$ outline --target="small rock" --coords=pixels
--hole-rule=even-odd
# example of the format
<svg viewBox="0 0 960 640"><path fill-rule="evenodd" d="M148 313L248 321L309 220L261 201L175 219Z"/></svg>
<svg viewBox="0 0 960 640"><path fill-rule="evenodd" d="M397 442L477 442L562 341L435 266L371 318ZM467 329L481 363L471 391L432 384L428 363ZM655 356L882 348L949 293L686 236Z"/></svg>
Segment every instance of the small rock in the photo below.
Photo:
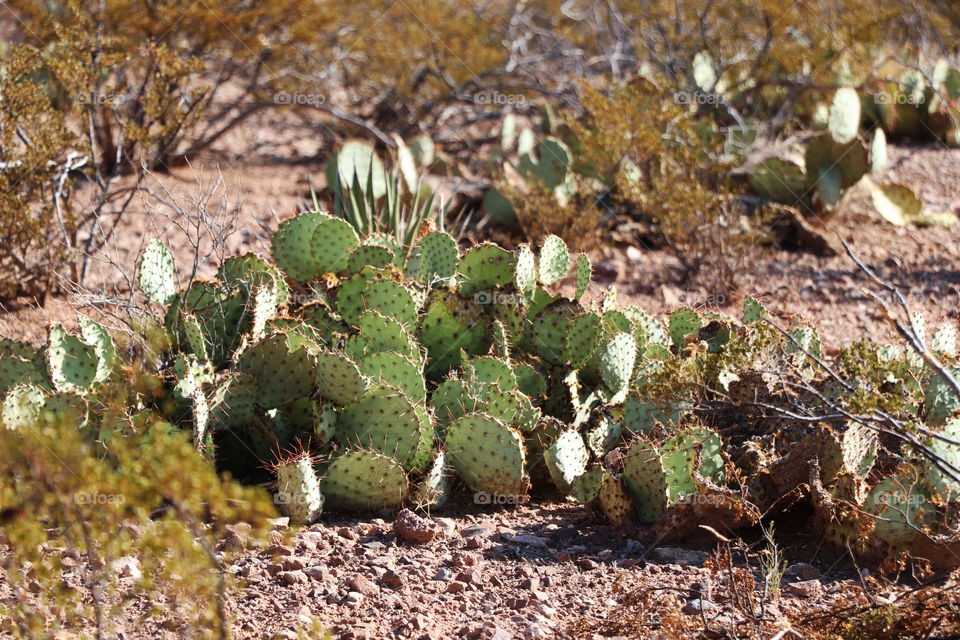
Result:
<svg viewBox="0 0 960 640"><path fill-rule="evenodd" d="M596 569L600 566L597 562L589 558L581 558L577 563L579 567L583 570L587 571Z"/></svg>
<svg viewBox="0 0 960 640"><path fill-rule="evenodd" d="M473 536L466 538L466 547L469 549L479 549L484 547L484 540L479 536Z"/></svg>
<svg viewBox="0 0 960 640"><path fill-rule="evenodd" d="M446 569L440 569L434 576L433 580L438 581L450 581L454 580L455 576L452 572Z"/></svg>
<svg viewBox="0 0 960 640"><path fill-rule="evenodd" d="M436 524L440 527L441 532L444 536L449 538L456 535L456 523L452 518L440 517L435 519Z"/></svg>
<svg viewBox="0 0 960 640"><path fill-rule="evenodd" d="M637 553L642 550L643 546L640 542L631 538L626 540L625 546L625 550L629 553Z"/></svg>
<svg viewBox="0 0 960 640"><path fill-rule="evenodd" d="M455 581L449 584L446 590L449 593L457 593L462 591L467 588L463 582Z"/></svg>
<svg viewBox="0 0 960 640"><path fill-rule="evenodd" d="M525 598L519 598L513 597L506 599L506 605L511 608L516 609L521 609L527 606L529 599Z"/></svg>
<svg viewBox="0 0 960 640"><path fill-rule="evenodd" d="M540 625L534 622L525 627L522 633L524 640L539 640L547 637Z"/></svg>
<svg viewBox="0 0 960 640"><path fill-rule="evenodd" d="M442 533L440 527L432 520L419 516L408 509L402 509L398 514L394 523L394 531L405 541L415 544L421 544L429 542Z"/></svg>
<svg viewBox="0 0 960 640"><path fill-rule="evenodd" d="M307 582L306 574L301 570L295 570L291 571L282 571L277 574L277 577L284 583L288 585L293 585Z"/></svg>
<svg viewBox="0 0 960 640"><path fill-rule="evenodd" d="M278 517L280 518L267 519L267 523L271 526L271 531L279 531L286 530L289 526L289 517Z"/></svg>
<svg viewBox="0 0 960 640"><path fill-rule="evenodd" d="M678 547L659 547L653 550L652 554L654 558L663 562L680 565L701 566L708 558L708 554L702 551L685 549Z"/></svg>
<svg viewBox="0 0 960 640"><path fill-rule="evenodd" d="M492 530L490 527L479 525L473 525L462 529L461 535L465 538L469 538L475 536L486 536L490 534Z"/></svg>
<svg viewBox="0 0 960 640"><path fill-rule="evenodd" d="M500 628L496 628L493 634L490 638L490 640L513 640L513 636L509 632L505 630Z"/></svg>
<svg viewBox="0 0 960 640"><path fill-rule="evenodd" d="M328 575L327 569L320 565L316 565L305 569L305 574L310 577L317 580L324 581L327 579Z"/></svg>
<svg viewBox="0 0 960 640"><path fill-rule="evenodd" d="M358 534L353 528L347 527L338 527L337 534L341 537L350 540L358 540L360 536Z"/></svg>
<svg viewBox="0 0 960 640"><path fill-rule="evenodd" d="M481 580L479 571L472 569L467 569L459 573L456 578L458 581L469 584L480 584Z"/></svg>
<svg viewBox="0 0 960 640"><path fill-rule="evenodd" d="M819 579L820 575L820 571L812 565L807 563L796 563L787 568L784 573L784 578L790 580L795 580L802 581Z"/></svg>
<svg viewBox="0 0 960 640"><path fill-rule="evenodd" d="M274 559L275 564L279 566L281 570L288 571L301 570L305 568L305 559L297 556L281 556Z"/></svg>
<svg viewBox="0 0 960 640"><path fill-rule="evenodd" d="M384 585L391 588L397 588L404 585L404 577L393 570L388 570L384 575L381 580Z"/></svg>
<svg viewBox="0 0 960 640"><path fill-rule="evenodd" d="M363 594L356 592L352 591L347 594L346 600L346 604L353 606L357 606L361 604L364 598Z"/></svg>
<svg viewBox="0 0 960 640"><path fill-rule="evenodd" d="M224 528L227 534L223 540L222 544L222 548L230 550L242 551L246 549L247 544L252 527L249 523L241 522L240 523L228 524Z"/></svg>
<svg viewBox="0 0 960 640"><path fill-rule="evenodd" d="M509 535L505 536L506 541L510 543L538 547L547 547L548 540L547 539L530 534L521 534L517 535Z"/></svg>
<svg viewBox="0 0 960 640"><path fill-rule="evenodd" d="M128 578L139 579L142 575L139 561L134 556L124 556L111 561L110 566L119 578Z"/></svg>
<svg viewBox="0 0 960 640"><path fill-rule="evenodd" d="M350 589L365 596L376 596L379 592L379 588L364 576L359 574L357 574L350 579L347 584Z"/></svg>
<svg viewBox="0 0 960 640"><path fill-rule="evenodd" d="M692 599L683 607L683 612L690 615L714 611L718 609L717 605L709 601L700 599Z"/></svg>
<svg viewBox="0 0 960 640"><path fill-rule="evenodd" d="M814 580L806 580L787 584L784 588L785 591L799 597L812 597L818 595L822 590L822 586L819 580L812 579Z"/></svg>
<svg viewBox="0 0 960 640"><path fill-rule="evenodd" d="M318 549L326 548L326 544L325 539L322 533L314 531L301 531L296 538L299 545L309 550L314 551Z"/></svg>
<svg viewBox="0 0 960 640"><path fill-rule="evenodd" d="M521 588L529 590L535 590L539 588L540 582L538 578L535 577L524 580L521 584Z"/></svg>

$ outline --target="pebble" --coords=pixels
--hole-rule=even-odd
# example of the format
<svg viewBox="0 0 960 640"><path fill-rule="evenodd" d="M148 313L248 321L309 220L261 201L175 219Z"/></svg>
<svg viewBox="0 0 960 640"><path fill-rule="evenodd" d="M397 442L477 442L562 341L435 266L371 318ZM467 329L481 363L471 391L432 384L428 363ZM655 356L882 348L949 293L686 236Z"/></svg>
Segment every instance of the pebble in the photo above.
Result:
<svg viewBox="0 0 960 640"><path fill-rule="evenodd" d="M476 536L487 536L492 532L492 528L481 525L473 525L463 529L461 534L464 538L468 538Z"/></svg>
<svg viewBox="0 0 960 640"><path fill-rule="evenodd" d="M438 581L450 581L454 580L455 576L452 572L446 569L440 569L434 576L433 580Z"/></svg>
<svg viewBox="0 0 960 640"><path fill-rule="evenodd" d="M787 592L799 597L810 597L818 595L822 590L822 586L819 580L813 579L787 584L784 588Z"/></svg>
<svg viewBox="0 0 960 640"><path fill-rule="evenodd" d="M694 599L687 602L682 611L687 614L698 614L702 612L708 612L717 610L718 606L710 601L699 599Z"/></svg>
<svg viewBox="0 0 960 640"><path fill-rule="evenodd" d="M513 535L505 534L504 538L508 543L540 547L547 547L548 541L547 539L531 534L525 534Z"/></svg>
<svg viewBox="0 0 960 640"><path fill-rule="evenodd" d="M384 575L381 580L384 585L391 588L397 588L404 585L404 577L393 570L388 570Z"/></svg>
<svg viewBox="0 0 960 640"><path fill-rule="evenodd" d="M583 570L587 571L596 569L600 566L597 562L589 558L581 558L577 563L579 567Z"/></svg>
<svg viewBox="0 0 960 640"><path fill-rule="evenodd" d="M702 551L685 549L677 547L659 547L653 550L652 555L655 559L668 563L680 565L698 566L702 566L709 557L707 553Z"/></svg>
<svg viewBox="0 0 960 640"><path fill-rule="evenodd" d="M373 596L379 594L379 588L363 575L357 574L350 579L347 584L350 589L365 596Z"/></svg>
<svg viewBox="0 0 960 640"><path fill-rule="evenodd" d="M784 571L784 579L792 579L802 581L819 579L820 575L820 571L812 565L807 563L797 563L790 566Z"/></svg>
<svg viewBox="0 0 960 640"><path fill-rule="evenodd" d="M352 606L357 606L362 603L364 598L363 594L353 591L352 591L347 594L346 603Z"/></svg>
<svg viewBox="0 0 960 640"><path fill-rule="evenodd" d="M134 556L123 556L112 561L110 564L112 571L120 578L128 578L139 579L142 575L139 561Z"/></svg>
<svg viewBox="0 0 960 640"><path fill-rule="evenodd" d="M282 571L277 574L277 577L286 584L291 585L303 583L307 582L306 574L300 570L295 570L291 571Z"/></svg>
<svg viewBox="0 0 960 640"><path fill-rule="evenodd" d="M398 514L394 522L394 530L403 540L415 544L423 544L431 541L442 533L439 525L430 519L422 517L407 509L402 509Z"/></svg>

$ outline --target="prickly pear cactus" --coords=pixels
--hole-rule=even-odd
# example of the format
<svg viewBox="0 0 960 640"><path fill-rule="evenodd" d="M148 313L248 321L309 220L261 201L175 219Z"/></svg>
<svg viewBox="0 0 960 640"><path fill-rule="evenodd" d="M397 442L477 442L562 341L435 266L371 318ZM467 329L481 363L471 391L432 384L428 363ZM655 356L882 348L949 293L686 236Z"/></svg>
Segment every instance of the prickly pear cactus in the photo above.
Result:
<svg viewBox="0 0 960 640"><path fill-rule="evenodd" d="M281 509L295 525L306 525L318 520L323 508L324 497L320 490L320 484L313 467L313 460L309 455L301 454L277 464L276 469L277 494L276 501Z"/></svg>
<svg viewBox="0 0 960 640"><path fill-rule="evenodd" d="M155 239L148 244L143 253L138 274L138 284L141 290L148 300L157 304L166 305L172 302L177 292L176 276L173 253L159 240Z"/></svg>

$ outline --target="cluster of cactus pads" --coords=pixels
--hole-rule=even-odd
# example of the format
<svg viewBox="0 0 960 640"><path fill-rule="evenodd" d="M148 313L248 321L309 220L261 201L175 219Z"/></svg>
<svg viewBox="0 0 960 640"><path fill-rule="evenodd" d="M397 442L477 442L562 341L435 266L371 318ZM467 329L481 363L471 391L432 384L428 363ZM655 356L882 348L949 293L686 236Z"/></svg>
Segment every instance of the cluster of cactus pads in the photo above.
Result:
<svg viewBox="0 0 960 640"><path fill-rule="evenodd" d="M196 280L180 288L171 252L157 240L146 247L138 273L142 293L166 310L155 328L166 337L145 390L127 389L126 410L99 411L124 364L109 334L99 324L84 319L76 336L55 324L42 350L9 341L0 342L0 387L3 428L24 429L44 420L68 420L101 441L141 424L150 410L191 430L200 453L242 477L272 470L278 505L297 523L312 522L326 509L439 508L458 488L519 499L536 483L548 483L627 530L642 524L642 536L682 537L703 524L726 530L757 524L761 517L807 495L828 538L866 554L905 550L944 562L936 548L957 544L951 527L960 499L960 420L954 417L960 402L919 357L891 346L856 345L834 369L852 380L847 390L823 373L816 331L798 320L782 334L767 322L768 311L747 297L742 319L682 307L661 321L636 307L619 307L612 291L591 304L582 301L592 276L587 256L572 257L558 236L511 252L488 242L463 251L449 234L425 230L406 248L387 235L358 236L350 224L317 210L283 221L273 238L272 261L250 254L228 258L212 280ZM942 463L932 464L905 445L855 421L803 419L823 413L825 399L842 404L851 415L869 409L889 411L920 428ZM956 340L948 327L930 341L941 358L956 364ZM785 408L773 416L762 407Z"/></svg>

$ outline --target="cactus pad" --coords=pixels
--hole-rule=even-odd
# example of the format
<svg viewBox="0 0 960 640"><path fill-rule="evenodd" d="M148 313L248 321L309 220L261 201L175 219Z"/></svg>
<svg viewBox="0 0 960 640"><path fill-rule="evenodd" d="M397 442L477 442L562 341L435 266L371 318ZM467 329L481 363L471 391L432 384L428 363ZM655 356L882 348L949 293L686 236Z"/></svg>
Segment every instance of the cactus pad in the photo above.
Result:
<svg viewBox="0 0 960 640"><path fill-rule="evenodd" d="M501 496L524 496L530 484L524 469L525 455L522 439L518 433L492 417L474 412L462 417L451 425L447 434L447 450L454 468L471 490Z"/></svg>
<svg viewBox="0 0 960 640"><path fill-rule="evenodd" d="M322 511L324 498L320 490L320 484L313 467L312 458L308 455L300 455L286 461L279 462L276 467L277 487L276 501L281 509L290 519L291 523L297 526L307 525L318 519Z"/></svg>
<svg viewBox="0 0 960 640"><path fill-rule="evenodd" d="M461 293L466 296L472 296L482 292L491 293L492 289L509 284L514 281L514 271L518 260L514 255L498 246L489 243L485 243L472 248L461 258L459 268Z"/></svg>
<svg viewBox="0 0 960 640"><path fill-rule="evenodd" d="M303 282L309 281L319 276L318 269L311 256L311 243L313 232L322 222L332 220L331 216L322 212L314 211L302 214L282 222L279 226L272 239L272 252L274 260L283 272L295 280Z"/></svg>
<svg viewBox="0 0 960 640"><path fill-rule="evenodd" d="M568 491L574 479L584 474L590 456L582 438L576 429L567 429L544 451L544 460L551 477L556 485L562 490Z"/></svg>
<svg viewBox="0 0 960 640"><path fill-rule="evenodd" d="M589 258L586 254L582 253L577 256L576 263L576 289L574 297L578 300L582 298L590 284L592 276L592 266Z"/></svg>
<svg viewBox="0 0 960 640"><path fill-rule="evenodd" d="M69 334L61 325L54 323L49 330L49 341L46 355L49 375L56 390L81 393L90 388L96 379L99 366L96 347L86 344L78 338Z"/></svg>
<svg viewBox="0 0 960 640"><path fill-rule="evenodd" d="M437 231L427 234L420 243L420 267L419 278L429 284L435 280L447 280L456 274L459 264L459 251L456 242L453 237L446 233Z"/></svg>
<svg viewBox="0 0 960 640"><path fill-rule="evenodd" d="M555 235L550 235L542 243L539 259L540 281L545 285L551 285L565 277L569 268L570 256L566 245L561 238Z"/></svg>
<svg viewBox="0 0 960 640"><path fill-rule="evenodd" d="M379 452L353 451L341 456L331 462L321 482L321 490L330 506L334 508L357 511L399 506L409 493L409 481L400 464L394 459Z"/></svg>
<svg viewBox="0 0 960 640"><path fill-rule="evenodd" d="M177 292L176 275L173 255L163 242L154 238L146 247L141 258L141 262L138 274L138 284L141 290L148 300L157 304L167 305L172 302Z"/></svg>
<svg viewBox="0 0 960 640"><path fill-rule="evenodd" d="M623 460L624 470L623 478L625 486L632 499L640 520L647 525L653 523L663 514L667 507L669 494L668 489L667 474L663 467L660 456L652 445L642 440L637 440L628 450Z"/></svg>

